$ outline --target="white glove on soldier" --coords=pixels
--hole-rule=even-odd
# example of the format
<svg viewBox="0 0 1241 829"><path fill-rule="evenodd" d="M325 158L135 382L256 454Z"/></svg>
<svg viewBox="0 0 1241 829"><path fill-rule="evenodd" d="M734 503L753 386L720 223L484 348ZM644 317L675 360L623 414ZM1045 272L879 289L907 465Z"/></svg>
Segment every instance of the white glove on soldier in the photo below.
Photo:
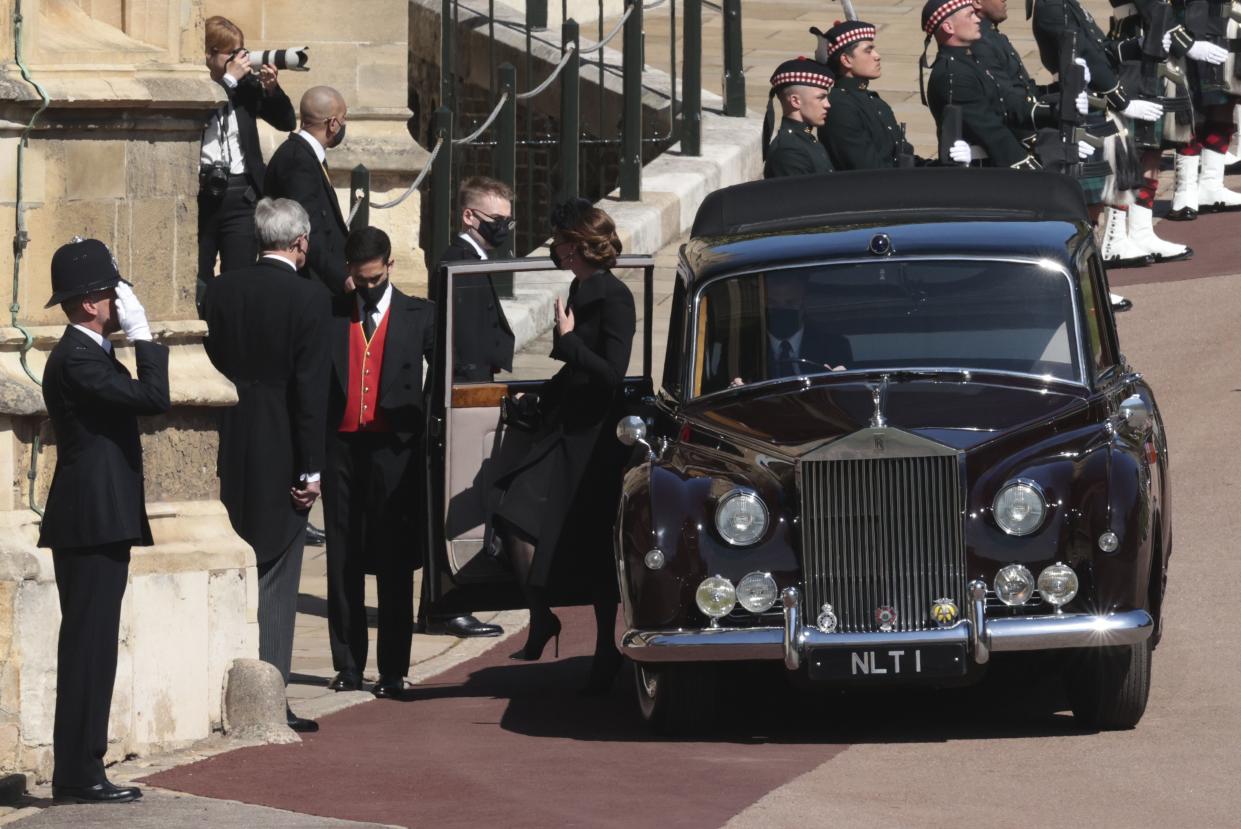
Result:
<svg viewBox="0 0 1241 829"><path fill-rule="evenodd" d="M955 162L961 164L969 164L972 160L972 153L969 144L962 140L957 140L949 147L949 156Z"/></svg>
<svg viewBox="0 0 1241 829"><path fill-rule="evenodd" d="M1080 159L1084 160L1090 158L1094 153L1094 148L1087 142L1083 140L1079 140L1077 145Z"/></svg>
<svg viewBox="0 0 1241 829"><path fill-rule="evenodd" d="M1078 113L1082 115L1088 114L1089 110L1089 101L1087 93L1083 91L1075 98L1075 106Z"/></svg>
<svg viewBox="0 0 1241 829"><path fill-rule="evenodd" d="M1091 80L1091 73L1085 60L1079 57L1074 60L1075 63L1083 67L1084 71L1084 83L1089 84Z"/></svg>
<svg viewBox="0 0 1241 829"><path fill-rule="evenodd" d="M121 281L115 288L116 296L116 312L123 331L130 342L143 341L150 341L152 337L145 310L129 285Z"/></svg>
<svg viewBox="0 0 1241 829"><path fill-rule="evenodd" d="M1171 35L1171 31L1166 31L1163 35L1161 42L1161 47L1165 55L1170 52L1172 36Z"/></svg>
<svg viewBox="0 0 1241 829"><path fill-rule="evenodd" d="M1131 101L1120 114L1136 120L1151 121L1155 121L1162 117L1163 111L1162 104L1136 99Z"/></svg>
<svg viewBox="0 0 1241 829"><path fill-rule="evenodd" d="M1223 64L1227 58L1229 52L1224 48L1205 41L1195 41L1187 51L1187 58L1215 65Z"/></svg>

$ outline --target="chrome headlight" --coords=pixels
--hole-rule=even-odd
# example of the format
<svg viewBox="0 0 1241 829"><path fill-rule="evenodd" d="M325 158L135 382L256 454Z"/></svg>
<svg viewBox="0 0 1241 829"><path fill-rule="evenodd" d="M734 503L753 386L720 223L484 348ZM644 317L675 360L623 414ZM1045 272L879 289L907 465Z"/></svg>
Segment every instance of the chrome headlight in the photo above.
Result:
<svg viewBox="0 0 1241 829"><path fill-rule="evenodd" d="M1035 584L1034 577L1027 568L1019 564L1009 564L998 571L994 581L994 589L998 598L1007 605L1012 606L1024 604L1031 598Z"/></svg>
<svg viewBox="0 0 1241 829"><path fill-rule="evenodd" d="M1034 532L1041 527L1047 512L1045 499L1040 488L1032 482L1023 480L1012 482L1004 486L995 497L993 504L993 514L999 527L1009 535L1024 536Z"/></svg>
<svg viewBox="0 0 1241 829"><path fill-rule="evenodd" d="M715 520L716 529L724 540L735 546L748 546L761 539L768 525L768 515L766 507L761 498L753 492L744 490L734 490L725 496L718 504Z"/></svg>
<svg viewBox="0 0 1241 829"><path fill-rule="evenodd" d="M1041 597L1053 606L1060 607L1073 599L1077 594L1079 587L1079 582L1075 572L1071 567L1062 563L1056 563L1043 569L1038 578L1038 587Z"/></svg>
<svg viewBox="0 0 1241 829"><path fill-rule="evenodd" d="M748 574L739 581L736 587L737 602L747 610L753 613L764 613L774 605L778 597L778 588L776 582L770 574L763 572L755 572Z"/></svg>
<svg viewBox="0 0 1241 829"><path fill-rule="evenodd" d="M733 585L728 579L718 576L712 576L703 580L698 587L695 594L696 604L702 613L714 620L728 615L735 607L737 598L736 591Z"/></svg>

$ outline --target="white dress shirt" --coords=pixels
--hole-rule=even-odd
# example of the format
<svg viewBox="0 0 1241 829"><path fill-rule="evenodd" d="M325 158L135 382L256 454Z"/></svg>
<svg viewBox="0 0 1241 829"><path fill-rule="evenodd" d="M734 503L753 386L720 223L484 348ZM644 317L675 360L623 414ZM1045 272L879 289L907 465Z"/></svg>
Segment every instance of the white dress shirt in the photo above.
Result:
<svg viewBox="0 0 1241 829"><path fill-rule="evenodd" d="M308 143L321 165L325 163L326 157L326 153L323 147L314 136L303 130L299 130L296 134Z"/></svg>
<svg viewBox="0 0 1241 829"><path fill-rule="evenodd" d="M780 358L780 348L782 343L788 342L791 350L791 359L795 360L800 358L800 347L805 330L804 327L798 329L795 333L786 338L777 337L768 332L771 359L773 365L777 365Z"/></svg>
<svg viewBox="0 0 1241 829"><path fill-rule="evenodd" d="M74 324L73 327L84 333L99 345L107 354L111 354L112 350L112 345L110 341L97 332L80 324Z"/></svg>
<svg viewBox="0 0 1241 829"><path fill-rule="evenodd" d="M371 321L377 330L390 305L392 293L392 285L389 280L386 284L384 292L376 305L375 309L371 311L369 316ZM362 318L362 314L366 313L365 304L361 296L357 296L356 300L360 319Z"/></svg>
<svg viewBox="0 0 1241 829"><path fill-rule="evenodd" d="M204 131L200 152L200 165L207 166L223 160L228 163L230 175L245 174L245 163L244 154L239 141L239 125L234 106L230 100L216 111L209 121ZM237 81L226 73L220 82L231 90L236 87ZM224 141L221 140L221 127L223 127Z"/></svg>
<svg viewBox="0 0 1241 829"><path fill-rule="evenodd" d="M482 260L487 260L489 258L486 252L468 232L462 231L458 236L468 242L477 252Z"/></svg>

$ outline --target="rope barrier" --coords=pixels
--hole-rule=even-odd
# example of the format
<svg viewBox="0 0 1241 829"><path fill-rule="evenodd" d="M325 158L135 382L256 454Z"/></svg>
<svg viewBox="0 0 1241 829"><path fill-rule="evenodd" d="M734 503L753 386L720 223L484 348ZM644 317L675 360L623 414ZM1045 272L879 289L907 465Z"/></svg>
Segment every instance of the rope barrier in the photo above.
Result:
<svg viewBox="0 0 1241 829"><path fill-rule="evenodd" d="M508 99L508 92L504 92L501 96L496 106L481 126L473 133L468 136L453 140L453 146L468 145L482 135L491 125L497 117L504 105Z"/></svg>
<svg viewBox="0 0 1241 829"><path fill-rule="evenodd" d="M576 46L572 43L567 43L564 56L549 76L538 86L528 92L515 94L516 100L525 100L534 97L547 89L565 67L574 53Z"/></svg>
<svg viewBox="0 0 1241 829"><path fill-rule="evenodd" d="M663 5L668 0L654 0L653 2L646 4L642 7L644 11L654 9L658 7Z"/></svg>
<svg viewBox="0 0 1241 829"><path fill-rule="evenodd" d="M581 50L580 54L583 55L591 54L604 48L623 28L635 7L631 5L611 32L602 40L590 48Z"/></svg>
<svg viewBox="0 0 1241 829"><path fill-rule="evenodd" d="M444 141L441 137L433 148L422 170L408 188L398 197L388 202L370 204L371 208L381 210L395 208L405 201L410 195L418 189L432 169L436 158L442 147ZM347 219L346 226L350 227L367 194L359 191Z"/></svg>

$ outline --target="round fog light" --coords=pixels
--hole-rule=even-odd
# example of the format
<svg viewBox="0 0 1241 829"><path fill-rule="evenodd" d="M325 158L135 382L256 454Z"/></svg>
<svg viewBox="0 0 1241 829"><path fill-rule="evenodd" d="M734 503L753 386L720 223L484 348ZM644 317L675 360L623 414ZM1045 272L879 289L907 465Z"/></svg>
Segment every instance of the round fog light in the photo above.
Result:
<svg viewBox="0 0 1241 829"><path fill-rule="evenodd" d="M994 589L997 596L1005 605L1014 606L1023 604L1030 599L1035 585L1034 578L1030 571L1021 564L1011 564L999 569L994 581Z"/></svg>
<svg viewBox="0 0 1241 829"><path fill-rule="evenodd" d="M729 580L719 576L712 576L703 580L697 588L695 596L696 603L701 612L714 620L728 615L736 605L736 591L733 585Z"/></svg>
<svg viewBox="0 0 1241 829"><path fill-rule="evenodd" d="M736 595L738 603L747 610L753 613L763 613L770 609L775 603L778 597L778 588L774 579L770 574L762 572L753 572L742 578L736 586Z"/></svg>
<svg viewBox="0 0 1241 829"><path fill-rule="evenodd" d="M659 570L665 565L665 557L662 551L658 549L652 549L644 556L644 563L647 568L651 570Z"/></svg>
<svg viewBox="0 0 1241 829"><path fill-rule="evenodd" d="M1056 563L1043 569L1038 578L1038 588L1042 598L1056 607L1060 607L1073 599L1078 592L1079 584L1075 571L1070 567L1062 563Z"/></svg>

